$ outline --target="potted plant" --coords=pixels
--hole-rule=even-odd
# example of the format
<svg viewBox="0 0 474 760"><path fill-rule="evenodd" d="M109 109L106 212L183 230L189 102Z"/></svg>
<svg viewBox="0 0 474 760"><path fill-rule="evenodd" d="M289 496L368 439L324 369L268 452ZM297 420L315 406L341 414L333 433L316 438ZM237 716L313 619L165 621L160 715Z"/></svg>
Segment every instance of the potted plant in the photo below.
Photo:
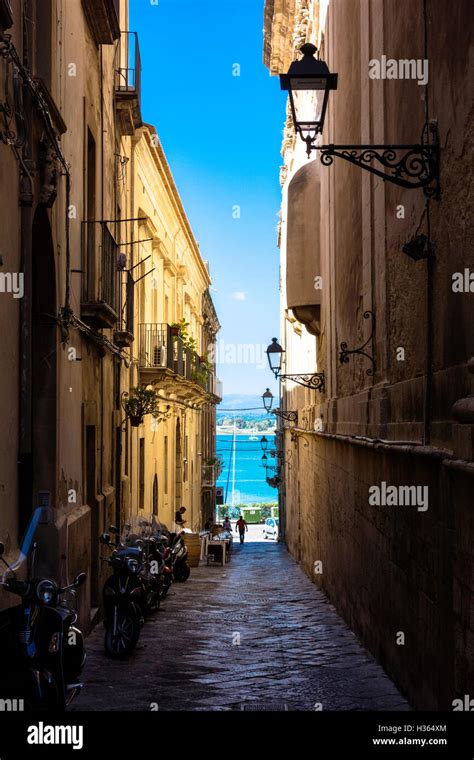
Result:
<svg viewBox="0 0 474 760"><path fill-rule="evenodd" d="M172 339L175 340L179 337L180 331L180 327L179 323L174 323L170 325L170 330Z"/></svg>

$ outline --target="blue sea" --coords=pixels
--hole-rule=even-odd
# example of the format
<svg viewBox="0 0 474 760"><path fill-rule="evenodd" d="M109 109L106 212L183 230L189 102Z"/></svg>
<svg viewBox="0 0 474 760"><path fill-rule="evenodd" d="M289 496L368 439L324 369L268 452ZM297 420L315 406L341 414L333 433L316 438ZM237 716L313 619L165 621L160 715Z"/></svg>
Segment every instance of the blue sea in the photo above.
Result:
<svg viewBox="0 0 474 760"><path fill-rule="evenodd" d="M232 482L233 460L232 448L233 434L217 434L217 453L224 459L224 468L217 482L217 486L224 488L224 503L229 505L276 502L278 501L278 490L267 485L265 469L262 465L262 451L260 443L260 433L255 441L250 440L250 436L240 434L235 436L236 445L234 498L232 498ZM268 465L275 466L277 459L270 456L270 451L275 449L275 436L265 432L268 442Z"/></svg>

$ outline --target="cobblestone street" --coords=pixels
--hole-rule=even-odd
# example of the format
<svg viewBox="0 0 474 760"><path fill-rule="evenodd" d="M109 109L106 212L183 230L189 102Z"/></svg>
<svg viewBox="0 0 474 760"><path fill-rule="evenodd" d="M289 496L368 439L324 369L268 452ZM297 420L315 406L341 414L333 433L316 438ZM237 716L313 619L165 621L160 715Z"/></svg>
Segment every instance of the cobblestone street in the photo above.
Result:
<svg viewBox="0 0 474 760"><path fill-rule="evenodd" d="M405 710L411 709L381 668L360 644L323 595L300 570L283 545L272 542L245 543L242 547L235 542L232 561L223 568L218 565L193 568L188 583L174 585L162 606L145 625L135 653L127 661L110 661L103 655L103 628L100 624L86 642L88 658L83 677L86 687L74 706L74 710L151 710L314 710L318 702L324 710Z"/></svg>

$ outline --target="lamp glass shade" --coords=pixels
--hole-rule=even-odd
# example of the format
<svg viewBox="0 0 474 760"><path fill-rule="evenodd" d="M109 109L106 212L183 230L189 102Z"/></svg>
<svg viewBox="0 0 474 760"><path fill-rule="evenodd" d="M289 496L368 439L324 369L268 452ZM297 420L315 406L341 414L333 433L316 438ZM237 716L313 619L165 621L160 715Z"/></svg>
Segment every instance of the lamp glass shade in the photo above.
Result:
<svg viewBox="0 0 474 760"><path fill-rule="evenodd" d="M295 119L300 128L317 128L321 123L325 94L324 79L314 80L308 80L290 79L290 91L292 96ZM322 82L322 87L318 86Z"/></svg>

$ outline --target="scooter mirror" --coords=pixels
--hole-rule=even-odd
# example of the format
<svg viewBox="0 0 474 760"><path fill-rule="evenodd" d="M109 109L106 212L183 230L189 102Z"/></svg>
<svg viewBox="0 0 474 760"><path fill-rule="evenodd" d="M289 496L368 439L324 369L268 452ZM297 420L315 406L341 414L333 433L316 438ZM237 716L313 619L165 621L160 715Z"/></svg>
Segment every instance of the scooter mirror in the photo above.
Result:
<svg viewBox="0 0 474 760"><path fill-rule="evenodd" d="M100 543L107 545L109 545L111 541L111 537L110 534L106 533L103 533L100 537L99 539Z"/></svg>
<svg viewBox="0 0 474 760"><path fill-rule="evenodd" d="M0 542L0 557L3 556L3 555L5 551L5 546L3 542Z"/></svg>
<svg viewBox="0 0 474 760"><path fill-rule="evenodd" d="M110 525L109 528L110 533L116 534L120 533L119 532L118 528L114 525Z"/></svg>
<svg viewBox="0 0 474 760"><path fill-rule="evenodd" d="M85 583L87 577L86 573L82 572L78 574L77 574L74 580L73 584L77 589Z"/></svg>

